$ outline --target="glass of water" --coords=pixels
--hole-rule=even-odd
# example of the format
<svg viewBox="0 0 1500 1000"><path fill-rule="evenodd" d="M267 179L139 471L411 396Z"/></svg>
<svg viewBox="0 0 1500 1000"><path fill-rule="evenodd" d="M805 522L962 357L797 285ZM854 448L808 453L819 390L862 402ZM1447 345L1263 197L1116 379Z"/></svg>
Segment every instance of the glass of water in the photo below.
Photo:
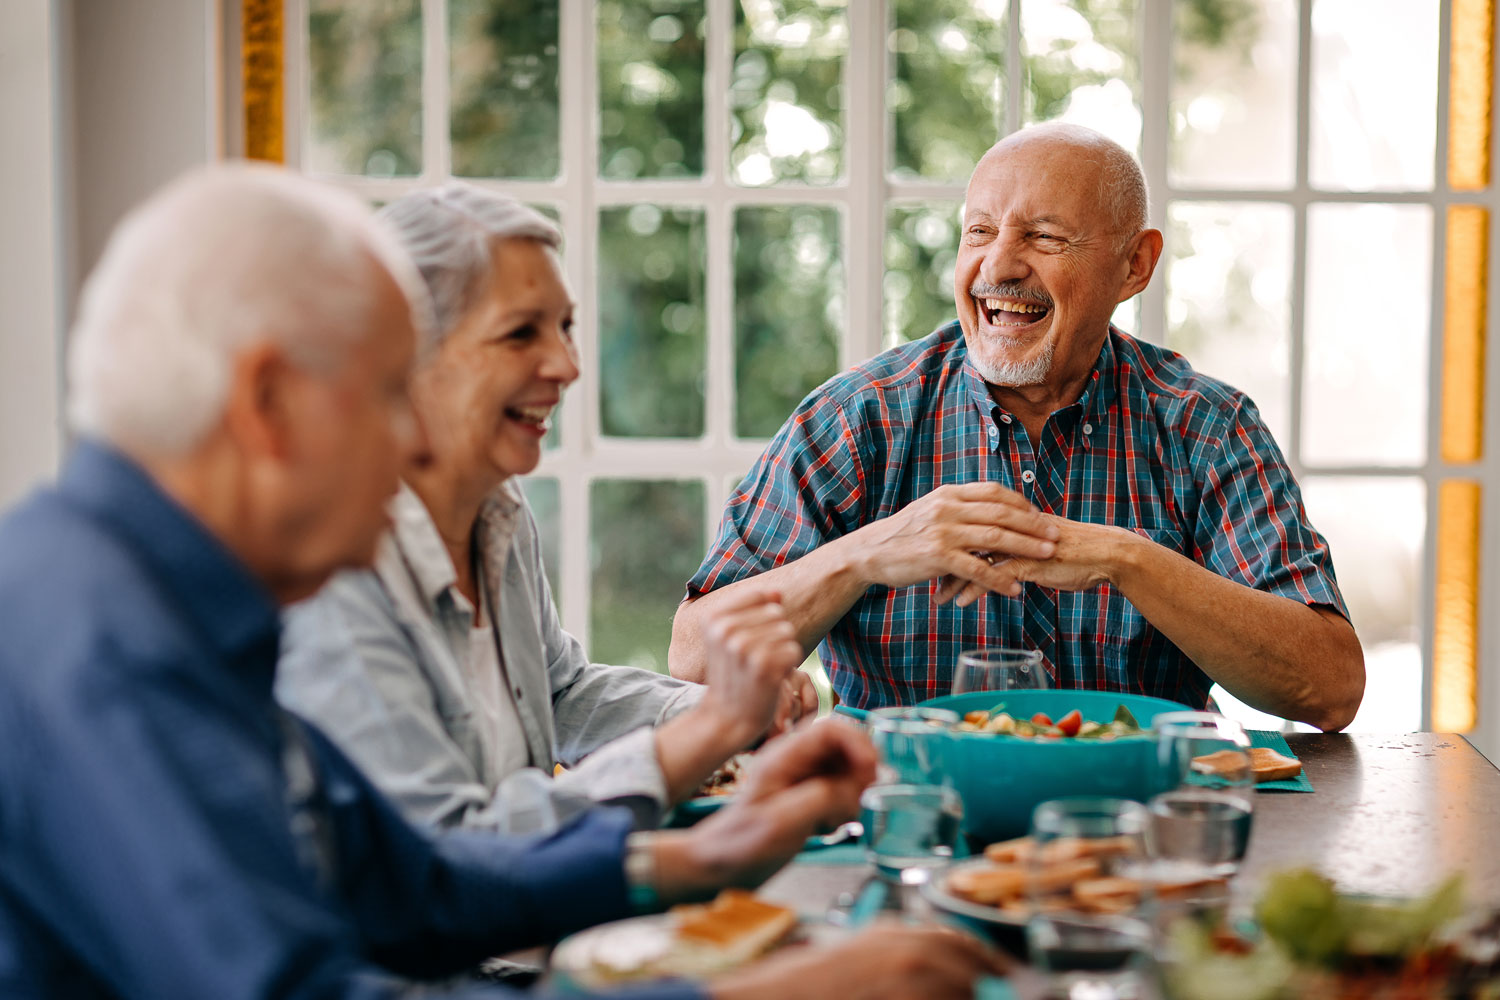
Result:
<svg viewBox="0 0 1500 1000"><path fill-rule="evenodd" d="M1150 821L1148 847L1162 880L1169 881L1174 872L1187 885L1225 880L1236 872L1248 846L1254 807L1254 777L1251 769L1250 738L1241 724L1212 712L1177 712L1157 716L1154 723L1158 741L1158 764L1162 791L1148 802Z"/></svg>
<svg viewBox="0 0 1500 1000"><path fill-rule="evenodd" d="M866 789L861 799L864 840L868 856L880 875L907 884L920 884L933 869L951 861L963 815L961 800L946 778L945 757L959 716L951 711L926 708L887 708L870 711L865 722L879 759L877 783Z"/></svg>
<svg viewBox="0 0 1500 1000"><path fill-rule="evenodd" d="M961 652L953 677L952 694L980 692L1045 689L1051 686L1040 651L1008 648L983 648Z"/></svg>
<svg viewBox="0 0 1500 1000"><path fill-rule="evenodd" d="M1146 995L1152 969L1154 932L1149 913L1149 882L1138 877L1146 862L1145 837L1149 818L1145 807L1138 802L1108 798L1071 798L1044 802L1034 811L1031 832L1035 844L1028 863L1028 893L1032 910L1027 926L1027 943L1031 960L1045 976L1049 997L1070 1000L1135 1000Z"/></svg>

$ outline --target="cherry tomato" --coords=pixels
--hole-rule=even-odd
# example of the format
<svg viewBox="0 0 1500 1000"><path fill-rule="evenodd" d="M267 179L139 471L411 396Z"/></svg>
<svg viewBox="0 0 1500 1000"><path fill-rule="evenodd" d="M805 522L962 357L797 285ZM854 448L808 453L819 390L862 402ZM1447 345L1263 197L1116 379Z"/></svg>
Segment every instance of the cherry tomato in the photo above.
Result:
<svg viewBox="0 0 1500 1000"><path fill-rule="evenodd" d="M1078 733L1082 725L1081 711L1074 709L1057 721L1056 725L1065 737L1075 737Z"/></svg>
<svg viewBox="0 0 1500 1000"><path fill-rule="evenodd" d="M1030 720L1033 725L1040 727L1051 727L1053 723L1050 717L1044 713L1038 712L1032 716Z"/></svg>

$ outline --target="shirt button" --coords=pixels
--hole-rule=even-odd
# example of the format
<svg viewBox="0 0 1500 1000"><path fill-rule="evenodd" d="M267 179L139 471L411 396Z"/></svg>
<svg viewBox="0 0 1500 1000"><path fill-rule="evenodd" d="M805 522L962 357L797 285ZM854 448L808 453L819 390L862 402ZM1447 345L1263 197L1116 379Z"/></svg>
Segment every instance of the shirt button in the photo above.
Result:
<svg viewBox="0 0 1500 1000"><path fill-rule="evenodd" d="M1028 469L1022 472L1021 478L1023 481L1029 484L1034 482L1035 478L1033 471Z"/></svg>
<svg viewBox="0 0 1500 1000"><path fill-rule="evenodd" d="M992 439L997 438L999 433L997 428L992 425L988 428L988 436Z"/></svg>
<svg viewBox="0 0 1500 1000"><path fill-rule="evenodd" d="M1002 413L999 418L1002 423L1009 424L1012 422L1012 417L1008 414Z"/></svg>
<svg viewBox="0 0 1500 1000"><path fill-rule="evenodd" d="M1093 430L1093 427L1091 423L1084 423L1082 429L1085 434L1091 434Z"/></svg>

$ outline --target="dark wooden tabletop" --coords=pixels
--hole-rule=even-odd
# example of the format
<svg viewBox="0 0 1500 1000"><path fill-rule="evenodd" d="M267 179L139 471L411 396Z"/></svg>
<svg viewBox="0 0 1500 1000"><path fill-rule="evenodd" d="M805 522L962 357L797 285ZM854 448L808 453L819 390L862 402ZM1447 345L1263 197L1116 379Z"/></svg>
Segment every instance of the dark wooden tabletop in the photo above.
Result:
<svg viewBox="0 0 1500 1000"><path fill-rule="evenodd" d="M1475 902L1500 904L1500 772L1460 735L1419 733L1395 735L1289 734L1288 745L1303 762L1314 793L1261 792L1258 796L1249 850L1237 882L1237 892L1252 893L1267 874L1294 865L1311 865L1334 879L1344 891L1404 897L1427 890L1455 869L1466 873L1468 896ZM797 863L777 875L762 891L768 896L810 914L823 912L840 894L855 891L869 874L864 866Z"/></svg>

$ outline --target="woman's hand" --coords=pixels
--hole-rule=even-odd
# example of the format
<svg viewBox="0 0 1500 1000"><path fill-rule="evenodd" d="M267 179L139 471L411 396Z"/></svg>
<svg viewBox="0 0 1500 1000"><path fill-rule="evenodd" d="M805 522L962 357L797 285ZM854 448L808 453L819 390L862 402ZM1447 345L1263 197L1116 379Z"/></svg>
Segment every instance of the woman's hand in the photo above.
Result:
<svg viewBox="0 0 1500 1000"><path fill-rule="evenodd" d="M816 715L817 698L809 679L797 670L805 654L781 605L779 592L752 589L729 597L714 613L705 628L707 655L706 692L697 709L713 716L723 733L735 743L732 752L743 749L767 732L775 720L784 728L804 713L808 692Z"/></svg>
<svg viewBox="0 0 1500 1000"><path fill-rule="evenodd" d="M867 737L857 728L834 719L806 726L768 746L757 755L732 802L687 831L663 831L652 836L657 890L664 900L673 901L705 897L729 885L753 887L778 870L801 849L809 835L830 829L858 815L860 794L875 777L875 753Z"/></svg>

